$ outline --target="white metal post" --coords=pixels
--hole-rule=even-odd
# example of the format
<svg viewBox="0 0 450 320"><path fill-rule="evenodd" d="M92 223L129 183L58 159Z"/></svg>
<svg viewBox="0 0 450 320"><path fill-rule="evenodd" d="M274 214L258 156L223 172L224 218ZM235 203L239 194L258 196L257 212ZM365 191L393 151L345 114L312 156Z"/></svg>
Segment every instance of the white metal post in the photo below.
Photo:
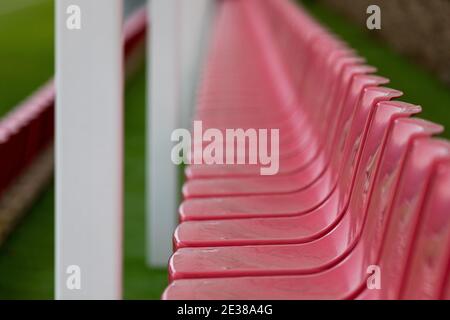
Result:
<svg viewBox="0 0 450 320"><path fill-rule="evenodd" d="M172 131L179 127L189 128L190 124L192 108L195 101L196 85L200 68L200 61L203 51L206 36L215 1L211 0L149 0L150 31L148 42L149 61L148 118L148 153L149 165L147 181L148 190L147 219L147 254L149 266L166 266L172 250L172 237L177 221L178 198L180 187L178 181L178 168L171 162L170 155L173 144L170 139Z"/></svg>
<svg viewBox="0 0 450 320"><path fill-rule="evenodd" d="M122 220L123 114L122 0L57 0L56 5L56 84L57 88L56 107L56 286L56 299L121 299L122 281Z"/></svg>
<svg viewBox="0 0 450 320"><path fill-rule="evenodd" d="M179 188L177 167L170 160L172 144L170 139L172 131L180 124L178 120L180 96L179 77L179 30L178 26L179 20L179 0L151 0L148 7L150 20L150 29L148 41L148 51L149 55L148 64L148 98L149 102L147 126L148 155L147 186L148 191L147 204L147 256L148 264L152 266L167 266L172 244L172 234L176 225L176 220L178 193Z"/></svg>

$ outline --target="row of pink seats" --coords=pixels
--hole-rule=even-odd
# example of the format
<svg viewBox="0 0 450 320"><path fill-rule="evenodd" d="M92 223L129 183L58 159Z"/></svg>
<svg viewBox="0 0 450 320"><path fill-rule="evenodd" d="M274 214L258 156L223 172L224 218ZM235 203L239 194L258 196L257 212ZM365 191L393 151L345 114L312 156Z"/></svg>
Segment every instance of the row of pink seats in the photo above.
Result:
<svg viewBox="0 0 450 320"><path fill-rule="evenodd" d="M0 197L10 185L18 177L53 140L54 132L54 110L55 94L53 81L50 81L0 120ZM129 59L140 43L144 42L146 29L146 10L142 9L137 11L126 23L124 29L124 47L126 59Z"/></svg>
<svg viewBox="0 0 450 320"><path fill-rule="evenodd" d="M289 1L226 0L220 2L209 52L201 82L195 119L203 121L203 126L223 130L227 128L280 128L280 171L275 176L260 176L261 165L189 165L186 170L187 181L183 188L184 200L180 208L180 224L174 234L174 252L169 263L170 283L163 295L163 299L349 299L450 298L450 143L432 136L442 131L442 126L411 116L420 112L421 107L396 100L402 93L384 86L389 80L374 74L375 68L366 64L362 57ZM368 286L377 269L380 273L381 288Z"/></svg>

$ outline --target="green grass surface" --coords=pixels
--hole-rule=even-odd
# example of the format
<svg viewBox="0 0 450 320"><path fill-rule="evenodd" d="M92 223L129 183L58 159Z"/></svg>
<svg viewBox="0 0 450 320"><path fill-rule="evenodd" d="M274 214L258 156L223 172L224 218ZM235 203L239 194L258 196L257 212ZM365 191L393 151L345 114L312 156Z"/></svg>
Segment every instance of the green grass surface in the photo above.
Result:
<svg viewBox="0 0 450 320"><path fill-rule="evenodd" d="M147 268L144 255L145 245L145 196L144 192L145 184L145 124L146 120L145 109L145 86L146 82L144 69L132 79L128 85L126 103L126 127L125 150L126 155L125 162L125 259L124 297L128 299L142 299L147 298L159 299L161 294L167 283L167 269L156 270Z"/></svg>
<svg viewBox="0 0 450 320"><path fill-rule="evenodd" d="M0 2L0 116L2 116L51 77L53 73L53 41L54 35L53 0L5 0Z"/></svg>
<svg viewBox="0 0 450 320"><path fill-rule="evenodd" d="M372 37L373 34L366 29L350 22L340 15L325 7L316 1L301 1L310 13L336 34L349 43L350 46L358 50L361 56L367 58L368 63L378 68L378 74L388 78L392 81L388 86L404 92L404 96L399 99L407 102L421 105L424 111L419 116L442 124L447 128L443 135L450 139L450 88L445 85L441 82L432 74L425 69L392 50L378 38Z"/></svg>
<svg viewBox="0 0 450 320"><path fill-rule="evenodd" d="M0 249L0 299L51 299L53 296L53 280L54 270L53 266L54 256L53 250L54 238L54 220L53 218L54 190L52 186L37 202L27 216L25 220L15 231L5 244Z"/></svg>

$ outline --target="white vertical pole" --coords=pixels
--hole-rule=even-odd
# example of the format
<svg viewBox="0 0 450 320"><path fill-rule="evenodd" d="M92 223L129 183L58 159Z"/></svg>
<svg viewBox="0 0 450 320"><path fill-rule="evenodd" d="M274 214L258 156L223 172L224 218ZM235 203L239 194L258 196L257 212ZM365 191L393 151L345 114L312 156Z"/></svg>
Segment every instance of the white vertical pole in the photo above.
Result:
<svg viewBox="0 0 450 320"><path fill-rule="evenodd" d="M201 64L207 45L207 40L209 33L211 20L214 7L215 1L211 0L195 0L193 1L181 1L181 15L180 22L181 44L181 101L182 105L181 116L181 126L185 128L190 128L193 110L196 100L197 87L202 66Z"/></svg>
<svg viewBox="0 0 450 320"><path fill-rule="evenodd" d="M172 146L171 137L172 131L178 127L179 106L180 100L179 69L180 60L179 43L179 0L150 0L149 5L150 29L148 43L148 51L149 55L148 64L148 99L149 103L147 125L148 156L147 185L148 192L147 201L147 261L150 266L166 267L172 248L172 235L177 222L178 192L179 194L178 170L171 160L171 152Z"/></svg>
<svg viewBox="0 0 450 320"><path fill-rule="evenodd" d="M122 41L122 0L57 0L56 5L56 83L57 87L56 108L56 286L56 299L120 299L122 287L122 159L123 155L122 144L123 136L122 117L123 98ZM80 29L74 28L78 8L80 15Z"/></svg>
<svg viewBox="0 0 450 320"><path fill-rule="evenodd" d="M172 235L177 223L178 197L180 187L178 181L178 171L176 166L171 163L170 155L173 144L170 140L172 131L179 127L189 128L192 110L195 100L196 87L199 77L201 58L204 50L209 23L212 16L215 0L149 0L150 33L148 41L149 63L149 86L148 93L149 97L148 122L148 151L149 167L147 181L148 190L147 219L147 257L149 266L166 266L172 250Z"/></svg>

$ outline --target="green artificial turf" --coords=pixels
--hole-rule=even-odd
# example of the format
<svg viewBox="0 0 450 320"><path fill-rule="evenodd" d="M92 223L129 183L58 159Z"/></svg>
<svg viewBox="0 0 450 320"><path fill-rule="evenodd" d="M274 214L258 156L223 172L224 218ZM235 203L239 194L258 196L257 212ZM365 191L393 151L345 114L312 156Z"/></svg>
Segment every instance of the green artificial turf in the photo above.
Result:
<svg viewBox="0 0 450 320"><path fill-rule="evenodd" d="M316 1L306 0L300 1L310 13L331 30L359 52L361 56L365 57L368 63L376 67L379 75L389 78L391 81L388 86L401 91L405 94L399 99L406 102L422 105L423 110L420 117L437 122L444 125L447 129L442 135L450 139L450 88L442 83L430 72L389 48L382 40L372 36L373 35L369 30L350 22L341 15L328 8Z"/></svg>
<svg viewBox="0 0 450 320"><path fill-rule="evenodd" d="M54 254L53 250L54 238L54 189L52 187L40 198L30 211L22 224L16 229L11 237L0 248L0 299L49 299L53 298Z"/></svg>
<svg viewBox="0 0 450 320"><path fill-rule="evenodd" d="M125 237L124 294L125 299L159 299L163 290L167 284L167 268L157 270L148 268L145 263L145 172L145 137L146 109L145 105L146 79L144 70L141 70L129 83L127 89L125 123L126 132L125 145Z"/></svg>
<svg viewBox="0 0 450 320"><path fill-rule="evenodd" d="M0 2L0 116L2 116L27 96L52 77L54 68L53 63L54 20L53 13L54 0L9 0Z"/></svg>

